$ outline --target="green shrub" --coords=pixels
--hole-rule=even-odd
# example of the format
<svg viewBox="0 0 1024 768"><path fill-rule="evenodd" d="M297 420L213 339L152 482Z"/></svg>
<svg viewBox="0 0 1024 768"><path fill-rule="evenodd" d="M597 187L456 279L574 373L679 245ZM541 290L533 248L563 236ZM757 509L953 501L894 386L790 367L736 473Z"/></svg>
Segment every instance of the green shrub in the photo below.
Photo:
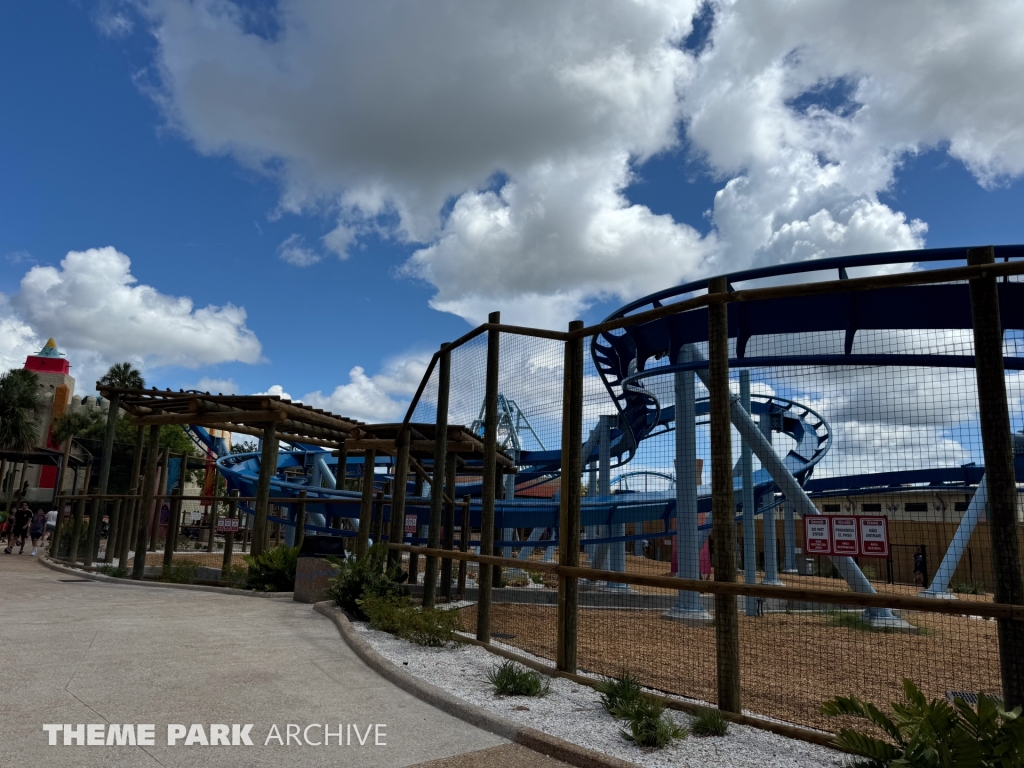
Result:
<svg viewBox="0 0 1024 768"><path fill-rule="evenodd" d="M359 601L361 609L368 617L371 628L381 630L426 647L444 647L459 640L456 631L459 625L459 618L456 612L432 608L417 608L404 596L382 596L370 595Z"/></svg>
<svg viewBox="0 0 1024 768"><path fill-rule="evenodd" d="M233 564L221 572L220 581L232 587L244 587L248 577L248 565Z"/></svg>
<svg viewBox="0 0 1024 768"><path fill-rule="evenodd" d="M720 710L711 708L701 708L690 725L690 730L694 735L702 737L721 737L726 735L728 731L728 721L725 719Z"/></svg>
<svg viewBox="0 0 1024 768"><path fill-rule="evenodd" d="M979 692L977 710L959 698L951 704L944 700L936 699L930 702L908 678L903 681L906 703L892 703L890 716L876 706L853 697L837 697L825 703L821 711L828 716L851 716L865 719L887 735L888 740L850 729L841 729L836 739L836 747L865 759L854 764L859 768L887 768L892 765L913 768L1012 768L1024 765L1024 719L1020 718L1021 706L1007 713L994 698Z"/></svg>
<svg viewBox="0 0 1024 768"><path fill-rule="evenodd" d="M409 576L401 570L400 562L396 562L387 568L387 556L388 550L386 544L377 543L370 548L364 557L357 560L348 559L336 561L341 571L332 579L326 591L329 598L335 601L342 610L359 620L369 619L359 602L369 597L394 597L406 595L408 591L402 584Z"/></svg>
<svg viewBox="0 0 1024 768"><path fill-rule="evenodd" d="M162 570L160 580L166 582L182 584L190 584L195 582L198 574L199 565L197 562L186 560L178 560Z"/></svg>
<svg viewBox="0 0 1024 768"><path fill-rule="evenodd" d="M665 706L661 702L649 697L641 697L623 711L623 717L626 721L626 728L620 730L620 734L626 740L644 748L662 749L676 739L685 739L690 734L686 729L678 725L665 714Z"/></svg>
<svg viewBox="0 0 1024 768"><path fill-rule="evenodd" d="M614 717L624 717L623 713L632 705L642 698L642 692L640 681L627 672L618 678L606 678L597 683L595 688L601 695L601 702L606 711Z"/></svg>
<svg viewBox="0 0 1024 768"><path fill-rule="evenodd" d="M981 595L986 594L985 586L983 583L976 581L969 581L956 584L952 587L952 591L958 594Z"/></svg>
<svg viewBox="0 0 1024 768"><path fill-rule="evenodd" d="M126 578L130 575L127 569L122 567L118 567L113 569L110 573L111 576L115 578Z"/></svg>
<svg viewBox="0 0 1024 768"><path fill-rule="evenodd" d="M496 694L501 695L528 696L546 696L551 684L536 671L527 669L512 661L506 660L492 668L487 674L487 680L494 686Z"/></svg>
<svg viewBox="0 0 1024 768"><path fill-rule="evenodd" d="M298 552L298 547L288 547L284 545L263 551L256 557L249 555L243 556L248 568L245 585L247 589L270 592L285 592L294 590Z"/></svg>

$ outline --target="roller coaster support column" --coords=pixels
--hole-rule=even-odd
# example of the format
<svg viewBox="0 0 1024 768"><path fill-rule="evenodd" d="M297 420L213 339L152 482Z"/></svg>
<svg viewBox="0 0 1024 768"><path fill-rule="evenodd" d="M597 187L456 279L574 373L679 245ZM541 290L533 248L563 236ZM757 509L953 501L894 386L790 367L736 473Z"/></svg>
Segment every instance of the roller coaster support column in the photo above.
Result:
<svg viewBox="0 0 1024 768"><path fill-rule="evenodd" d="M559 564L575 567L579 565L580 555L581 488L582 462L583 350L584 344L581 338L575 337L565 342L563 386L562 439L561 446L562 476L559 511ZM575 673L577 669L578 579L559 575L558 586L556 663L558 670ZM570 332L583 330L583 321L572 321L569 325Z"/></svg>
<svg viewBox="0 0 1024 768"><path fill-rule="evenodd" d="M298 493L298 501L295 507L295 523L292 546L301 548L305 536L306 514L306 505L307 491L303 490ZM225 546L230 535L231 534L225 533Z"/></svg>
<svg viewBox="0 0 1024 768"><path fill-rule="evenodd" d="M410 441L410 428L403 426L396 437L397 455L392 496L389 538L390 543L402 543L404 536L405 510L409 469ZM388 556L388 562L389 566L401 560L401 553L390 549Z"/></svg>
<svg viewBox="0 0 1024 768"><path fill-rule="evenodd" d="M729 351L727 303L715 303L708 306L709 344L709 372L705 382L709 390L710 400L709 418L710 424L714 553L714 577L716 581L734 582L736 578L734 547L735 533L733 490L732 432L730 421ZM718 704L720 710L742 714L740 677L739 630L736 595L715 593L715 619ZM708 294L725 294L728 290L727 278L717 277L709 280Z"/></svg>
<svg viewBox="0 0 1024 768"><path fill-rule="evenodd" d="M744 566L744 581L748 584L756 584L756 511L754 507L753 467L753 455L749 441L743 440L741 446L740 468L742 484L741 495L743 522ZM741 369L739 373L740 391L740 405L749 416L751 411L750 392L750 373L748 369ZM744 601L746 615L750 617L757 616L757 599L752 596L745 596Z"/></svg>
<svg viewBox="0 0 1024 768"><path fill-rule="evenodd" d="M1002 350L1003 339L997 282L993 275L969 280L977 373L980 425L984 452L992 551L996 579L995 601L1024 606L1024 584L1017 532L1018 503ZM1024 622L1001 618L997 623L1004 705L1008 709L1024 704ZM969 265L994 264L994 247L968 249L967 260Z"/></svg>
<svg viewBox="0 0 1024 768"><path fill-rule="evenodd" d="M698 481L697 472L695 375L691 370L674 373L675 441L677 556L677 573L680 578L699 579L699 555L701 543L698 527ZM706 624L712 621L711 615L704 607L697 592L679 591L676 604L665 616L685 623ZM696 359L691 347L681 349L677 360L681 363L690 363Z"/></svg>
<svg viewBox="0 0 1024 768"><path fill-rule="evenodd" d="M983 475L941 563L934 576L928 589L920 592L918 596L943 599L955 599L954 595L948 591L949 583L974 532L978 522L988 503L986 476Z"/></svg>
<svg viewBox="0 0 1024 768"><path fill-rule="evenodd" d="M611 497L611 430L617 420L617 416L605 415L600 417L599 428L600 432L599 451L600 462L599 477L599 493L602 498ZM608 570L625 573L626 569L626 547L625 540L603 545L604 555L603 559ZM610 537L625 537L625 523L616 523L601 528ZM632 593L632 588L628 585L615 582L605 582L604 591Z"/></svg>
<svg viewBox="0 0 1024 768"><path fill-rule="evenodd" d="M769 493L762 497L764 506L763 518L763 536L765 556L765 573L762 584L784 586L778 577L777 546L777 536L775 510L773 493ZM772 443L772 433L770 416L767 412L760 417L759 424L760 431L770 446Z"/></svg>
<svg viewBox="0 0 1024 768"><path fill-rule="evenodd" d="M139 516L132 575L133 579L140 580L144 578L146 555L148 526L146 517L150 512L153 505L157 475L157 463L159 451L160 426L156 425L150 425L149 430L146 460L146 467L142 482L142 496L139 507Z"/></svg>
<svg viewBox="0 0 1024 768"><path fill-rule="evenodd" d="M750 443L754 453L788 500L792 502L801 516L821 514L803 489L784 464L748 413L743 409L738 396L731 399L730 409L732 422L742 439ZM853 591L874 594L875 590L850 556L832 556L830 560ZM889 608L867 608L864 615L873 627L880 629L912 630L911 625L894 616ZM698 369L697 373L705 382L709 381L707 372ZM717 537L714 546L718 547Z"/></svg>
<svg viewBox="0 0 1024 768"><path fill-rule="evenodd" d="M795 545L796 540L795 533L795 506L787 499L784 503L784 565L783 572L793 574L797 573Z"/></svg>
<svg viewBox="0 0 1024 768"><path fill-rule="evenodd" d="M488 330L484 408L485 413L484 420L480 548L480 555L493 555L496 480L497 470L498 384L500 369L500 331ZM476 638L482 642L491 642L491 593L494 573L491 567L481 564L478 568L478 597ZM494 324L500 324L500 312L491 312L487 322Z"/></svg>
<svg viewBox="0 0 1024 768"><path fill-rule="evenodd" d="M257 557L267 547L268 535L267 516L268 518L271 481L276 473L277 465L278 442L276 436L276 422L269 422L264 429L261 445L260 472L259 472L250 546L250 556Z"/></svg>
<svg viewBox="0 0 1024 768"><path fill-rule="evenodd" d="M439 548L444 496L445 464L447 449L447 433L450 390L450 353L445 342L441 347L440 353L435 428L435 447L433 461L433 474L431 487L428 538L427 547L434 549ZM423 606L429 608L435 606L438 577L438 557L428 555L425 559L424 575ZM481 571L489 570L481 566Z"/></svg>

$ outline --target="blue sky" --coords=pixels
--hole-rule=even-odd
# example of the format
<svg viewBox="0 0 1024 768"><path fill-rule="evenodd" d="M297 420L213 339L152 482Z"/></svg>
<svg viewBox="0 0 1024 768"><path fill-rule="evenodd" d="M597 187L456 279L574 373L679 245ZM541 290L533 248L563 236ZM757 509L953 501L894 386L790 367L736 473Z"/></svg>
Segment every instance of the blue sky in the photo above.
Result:
<svg viewBox="0 0 1024 768"><path fill-rule="evenodd" d="M0 325L0 358L10 365L28 346L55 334L82 375L91 376L120 355L47 304L50 293L24 290L20 282L34 266L58 267L68 252L111 246L131 259L131 276L165 297L188 297L197 309L235 304L262 351L216 353L217 331L169 356L131 346L134 329L118 320L128 352L155 385L179 388L206 380L229 381L241 393L278 385L296 398L319 390L324 407L366 408L359 416L390 413L404 400L424 352L465 332L488 308L502 309L511 320L557 326L576 315L593 322L631 298L690 278L782 260L908 247L1022 242L1022 139L1010 129L987 141L969 116L994 123L969 84L942 85L943 60L908 76L898 62L857 61L855 31L846 50L828 43L843 21L801 20L781 43L769 29L743 66L727 56L739 33L760 23L730 8L702 12L711 46L690 33L695 3L669 3L672 19L622 6L616 25L539 5L495 27L481 12L434 28L415 18L407 24L436 48L453 49L513 24L542 44L547 20L581 43L585 60L563 77L601 109L600 121L540 87L528 94L537 111L519 128L487 94L503 93L505 71L528 80L546 65L530 55L466 48L488 66L468 66L454 100L421 101L431 89L432 65L390 57L398 76L345 36L351 26L401 46L409 29L387 30L388 14L339 4L323 18L305 2L256 4L226 17L207 2L100 3L43 0L3 5L0 15L0 286L9 323ZM635 77L608 91L587 78L596 68L604 83L615 76L616 28L631 24ZM235 65L246 84L268 72L259 56L278 47L266 90L283 100L265 105L216 73ZM778 87L750 95L742 109L716 100L723 82L740 88L763 82L767 71ZM900 106L899 89L954 107L955 117ZM317 53L316 26L332 24L345 54ZM281 259L285 242L299 243L318 262L300 268ZM999 107L1002 69L977 74L994 83L991 103L1019 126L1014 105ZM74 322L98 328L118 311L101 304ZM324 122L348 148L334 156L331 140L308 134L310 123ZM999 19L965 33L978 46L991 46ZM371 380L328 399L358 365ZM344 229L343 260L324 237ZM777 209L779 176L795 202ZM735 126L767 119L743 109L777 116L746 133ZM311 39L289 48L302 23ZM675 85L662 83L664 68L675 67ZM454 102L460 120L441 119ZM740 197L714 196L728 185ZM337 67L339 81L319 73Z"/></svg>

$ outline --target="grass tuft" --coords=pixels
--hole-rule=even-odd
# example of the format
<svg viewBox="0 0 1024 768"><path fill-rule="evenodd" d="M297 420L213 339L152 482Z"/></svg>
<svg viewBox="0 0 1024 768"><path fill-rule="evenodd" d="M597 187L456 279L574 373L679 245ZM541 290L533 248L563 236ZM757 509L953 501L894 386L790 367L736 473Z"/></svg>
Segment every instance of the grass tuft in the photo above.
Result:
<svg viewBox="0 0 1024 768"><path fill-rule="evenodd" d="M627 672L618 678L604 678L594 687L601 695L601 702L606 711L614 717L623 717L625 710L639 700L642 696L640 681Z"/></svg>
<svg viewBox="0 0 1024 768"><path fill-rule="evenodd" d="M626 721L626 728L620 729L620 735L626 740L640 747L651 749L660 749L666 747L674 740L687 738L689 734L688 730L678 725L665 714L665 705L656 700L648 697L641 697L624 711L623 716Z"/></svg>
<svg viewBox="0 0 1024 768"><path fill-rule="evenodd" d="M728 731L728 722L718 709L708 708L702 708L690 725L690 729L693 734L700 737L721 737L726 735Z"/></svg>
<svg viewBox="0 0 1024 768"><path fill-rule="evenodd" d="M533 696L546 696L551 684L535 671L527 669L507 659L487 672L487 680L494 686L496 695Z"/></svg>

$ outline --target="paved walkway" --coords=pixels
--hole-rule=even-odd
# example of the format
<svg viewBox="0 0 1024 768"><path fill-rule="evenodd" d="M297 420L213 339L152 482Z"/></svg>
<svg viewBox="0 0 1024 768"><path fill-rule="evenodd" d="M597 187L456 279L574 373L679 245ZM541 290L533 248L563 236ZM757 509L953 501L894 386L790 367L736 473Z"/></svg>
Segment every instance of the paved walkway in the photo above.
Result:
<svg viewBox="0 0 1024 768"><path fill-rule="evenodd" d="M91 766L254 767L261 766L405 766L508 745L505 741L436 710L384 681L355 657L340 638L333 624L307 606L284 600L226 596L197 592L112 585L77 580L39 565L27 552L23 556L0 554L0 648L3 672L0 681L0 765L87 768ZM274 723L285 736L287 724L355 724L363 731L368 723L386 723L386 746L343 746L264 746L264 741ZM58 746L48 746L43 723L156 724L155 746L66 746L58 733ZM167 724L195 724L253 724L250 734L255 746L167 746ZM506 749L479 753L471 763L505 765L511 755ZM518 767L549 765L538 755L519 752ZM320 730L313 728L309 740L319 740Z"/></svg>

